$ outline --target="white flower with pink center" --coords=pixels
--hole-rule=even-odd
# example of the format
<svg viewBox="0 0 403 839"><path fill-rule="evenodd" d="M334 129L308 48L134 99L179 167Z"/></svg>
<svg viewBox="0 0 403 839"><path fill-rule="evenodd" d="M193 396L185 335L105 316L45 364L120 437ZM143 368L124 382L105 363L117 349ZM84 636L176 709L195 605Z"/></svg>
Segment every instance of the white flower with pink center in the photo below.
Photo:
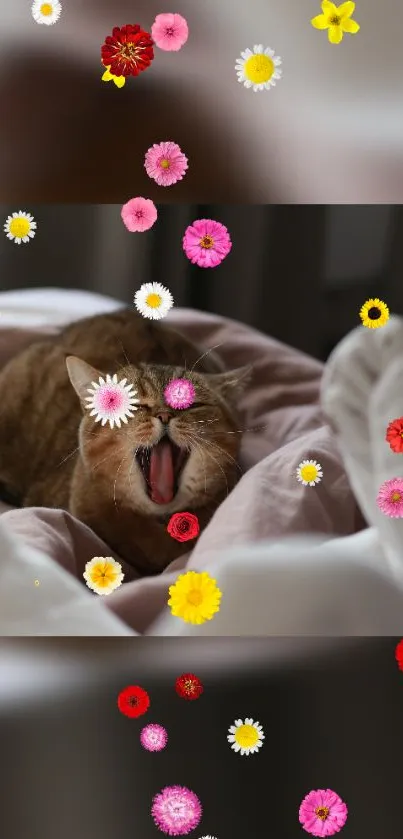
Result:
<svg viewBox="0 0 403 839"><path fill-rule="evenodd" d="M126 378L119 382L116 373L112 378L108 373L105 378L100 377L98 383L92 381L92 388L87 389L91 396L84 398L88 403L85 407L92 412L89 415L95 417L95 422L100 422L103 427L109 422L111 429L115 425L120 429L122 421L127 424L129 418L134 418L133 411L137 411L139 401L136 397L137 392L134 388L132 384L127 384Z"/></svg>
<svg viewBox="0 0 403 839"><path fill-rule="evenodd" d="M170 380L164 391L164 398L167 405L174 409L184 409L189 408L195 399L195 388L190 380L183 378Z"/></svg>
<svg viewBox="0 0 403 839"><path fill-rule="evenodd" d="M142 730L140 734L140 740L141 744L146 750L154 752L161 751L167 745L168 737L166 729L162 726L158 724L147 724Z"/></svg>

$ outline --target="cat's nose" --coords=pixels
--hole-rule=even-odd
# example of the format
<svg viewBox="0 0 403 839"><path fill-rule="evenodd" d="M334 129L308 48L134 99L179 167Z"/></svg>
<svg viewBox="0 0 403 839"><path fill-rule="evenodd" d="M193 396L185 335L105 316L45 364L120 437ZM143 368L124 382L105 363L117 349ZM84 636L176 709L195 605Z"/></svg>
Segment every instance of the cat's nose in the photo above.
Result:
<svg viewBox="0 0 403 839"><path fill-rule="evenodd" d="M166 412L162 411L158 413L157 412L156 417L165 425L169 424L170 416L169 412Z"/></svg>

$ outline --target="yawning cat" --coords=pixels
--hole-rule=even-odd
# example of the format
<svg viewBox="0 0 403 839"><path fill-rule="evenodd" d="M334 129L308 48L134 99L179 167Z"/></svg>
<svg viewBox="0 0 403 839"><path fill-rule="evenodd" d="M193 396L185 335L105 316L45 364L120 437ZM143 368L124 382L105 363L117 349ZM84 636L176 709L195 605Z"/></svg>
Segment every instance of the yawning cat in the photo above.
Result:
<svg viewBox="0 0 403 839"><path fill-rule="evenodd" d="M64 508L92 528L116 553L142 575L159 573L171 560L190 548L189 543L176 541L167 533L167 523L174 512L186 511L197 514L201 531L239 478L238 454L241 436L236 409L236 399L248 376L244 369L224 373L217 356L194 345L164 323L145 320L131 309L81 320L65 328L58 336L39 340L9 362L0 374L0 485L4 498L12 499L16 505ZM88 389L103 376L116 374L133 386L138 402L131 418L119 428L100 424L87 408ZM194 386L194 402L186 409L173 409L164 401L164 388L175 378L187 378Z"/></svg>

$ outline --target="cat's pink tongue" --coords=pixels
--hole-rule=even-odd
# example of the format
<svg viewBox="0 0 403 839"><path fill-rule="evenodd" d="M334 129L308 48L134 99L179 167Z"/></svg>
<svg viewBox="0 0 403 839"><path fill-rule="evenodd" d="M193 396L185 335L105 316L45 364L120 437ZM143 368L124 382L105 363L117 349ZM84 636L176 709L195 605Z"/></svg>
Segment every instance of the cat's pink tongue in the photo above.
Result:
<svg viewBox="0 0 403 839"><path fill-rule="evenodd" d="M155 504L166 504L172 501L174 494L174 469L171 446L168 441L164 440L152 448L151 452L149 478L151 489L151 498Z"/></svg>

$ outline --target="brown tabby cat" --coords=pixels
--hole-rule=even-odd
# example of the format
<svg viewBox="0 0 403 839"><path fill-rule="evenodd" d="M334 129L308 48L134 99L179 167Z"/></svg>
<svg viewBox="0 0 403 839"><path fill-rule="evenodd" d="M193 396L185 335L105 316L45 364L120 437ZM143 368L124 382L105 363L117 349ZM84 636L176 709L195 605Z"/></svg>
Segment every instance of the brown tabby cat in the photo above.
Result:
<svg viewBox="0 0 403 839"><path fill-rule="evenodd" d="M178 511L195 512L202 531L239 476L237 458L241 436L235 408L235 400L246 377L246 370L223 373L217 358L211 352L200 358L203 351L165 324L144 319L133 310L127 309L82 320L67 327L56 337L41 339L10 361L0 374L0 483L4 496L20 506L42 506L66 509L96 532L115 552L141 574L157 573L194 543L176 541L166 531L171 514ZM139 404L132 418L120 428L103 426L91 416L85 402L91 383L108 373L133 384ZM195 387L195 401L188 410L173 410L164 403L163 391L170 379L189 378Z"/></svg>

